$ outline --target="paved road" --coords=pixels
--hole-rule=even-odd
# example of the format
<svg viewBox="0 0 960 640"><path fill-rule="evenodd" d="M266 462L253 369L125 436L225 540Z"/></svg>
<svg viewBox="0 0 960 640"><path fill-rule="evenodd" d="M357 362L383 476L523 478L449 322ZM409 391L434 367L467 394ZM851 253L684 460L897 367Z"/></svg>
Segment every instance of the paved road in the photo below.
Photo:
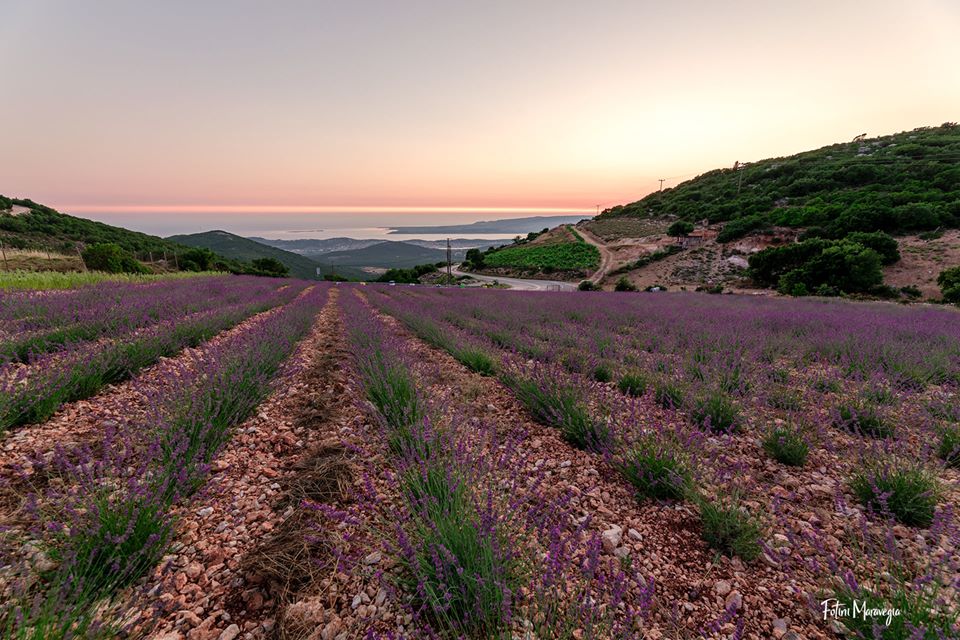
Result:
<svg viewBox="0 0 960 640"><path fill-rule="evenodd" d="M461 272L454 266L452 273L458 276L468 276L475 279L488 282L495 281L507 285L513 289L535 291L550 291L548 290L572 291L576 290L577 285L572 283L559 281L526 279L487 276L478 274Z"/></svg>

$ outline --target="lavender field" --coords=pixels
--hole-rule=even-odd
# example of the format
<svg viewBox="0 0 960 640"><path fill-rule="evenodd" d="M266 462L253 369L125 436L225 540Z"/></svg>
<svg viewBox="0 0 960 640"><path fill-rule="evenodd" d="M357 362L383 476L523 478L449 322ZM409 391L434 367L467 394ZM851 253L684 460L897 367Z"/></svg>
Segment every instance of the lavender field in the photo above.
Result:
<svg viewBox="0 0 960 640"><path fill-rule="evenodd" d="M187 280L101 284L73 289L0 293L0 630L3 638L321 639L378 638L882 638L960 638L960 401L960 313L945 307L674 293L529 292L319 284L286 279L212 276Z"/></svg>

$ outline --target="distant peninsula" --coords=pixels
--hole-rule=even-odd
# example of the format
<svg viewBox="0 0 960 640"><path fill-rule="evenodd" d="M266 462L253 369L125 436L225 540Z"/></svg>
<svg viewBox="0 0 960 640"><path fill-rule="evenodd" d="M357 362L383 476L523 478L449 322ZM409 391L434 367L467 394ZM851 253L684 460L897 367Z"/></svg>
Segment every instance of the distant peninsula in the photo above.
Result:
<svg viewBox="0 0 960 640"><path fill-rule="evenodd" d="M566 224L574 224L582 220L591 218L591 215L582 215L554 216L544 216L516 218L488 221L480 221L468 224L437 226L412 226L390 227L389 234L401 234L405 235L424 234L525 234L531 232Z"/></svg>

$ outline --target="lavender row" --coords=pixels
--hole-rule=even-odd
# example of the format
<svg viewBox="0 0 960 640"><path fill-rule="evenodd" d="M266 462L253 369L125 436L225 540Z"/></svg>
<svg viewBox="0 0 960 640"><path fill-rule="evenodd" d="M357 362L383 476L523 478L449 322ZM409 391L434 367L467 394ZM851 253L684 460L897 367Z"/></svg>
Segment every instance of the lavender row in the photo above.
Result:
<svg viewBox="0 0 960 640"><path fill-rule="evenodd" d="M134 285L120 287L101 285L83 289L83 295L54 296L49 299L40 298L41 303L30 316L0 326L10 334L0 343L0 358L28 362L40 354L104 336L118 336L139 328L214 308L239 304L250 299L265 295L290 282L270 279L219 276L173 281L165 287Z"/></svg>
<svg viewBox="0 0 960 640"><path fill-rule="evenodd" d="M18 579L6 587L15 593L5 611L0 610L0 629L6 637L117 637L128 624L143 625L150 617L150 598L137 604L144 608L130 623L116 595L154 567L170 544L175 524L169 510L186 499L202 485L212 459L229 438L231 428L244 420L273 388L272 382L290 353L309 330L326 299L327 287L317 287L257 323L207 349L199 362L167 371L169 393L153 398L157 410L146 422L122 433L108 430L99 446L69 453L57 450L50 464L64 482L34 499L33 545L41 548L47 563L39 581L30 557L18 564Z"/></svg>
<svg viewBox="0 0 960 640"><path fill-rule="evenodd" d="M850 478L850 489L864 507L860 530L851 532L851 545L874 552L857 566L846 565L847 581L832 592L838 602L866 601L881 606L896 606L907 613L894 626L881 630L883 637L938 637L957 631L958 608L949 604L952 579L957 573L957 562L939 544L957 548L958 532L952 510L946 505L936 508L942 488L928 465L905 454L907 448L889 443L882 447L869 447ZM738 464L723 456L723 447L710 451L707 446L707 436L730 432L731 421L738 418L727 405L687 403L692 423L704 432L664 433L659 426L630 443L621 431L616 439L608 432L605 452L642 498L687 499L699 505L704 536L711 545L749 559L763 551L770 562L786 564L790 557L761 543L762 530L758 523L744 519L740 491L728 492L714 501L697 494L696 484L711 475L714 486L726 485L738 478ZM590 388L590 381L552 367L550 371L506 356L502 378L540 421L559 427L596 424L578 400L577 389ZM450 325L439 329L440 315L462 327L477 328L462 318L476 319L484 313L461 305L443 306L423 295L418 304L386 290L392 300L381 299L385 308L421 332L444 335L433 343L457 344L456 329ZM932 529L923 539L933 542L929 561L920 562L917 572L889 571L903 559L892 532L895 522ZM810 443L805 435L788 424L771 429L763 445L781 463L803 466ZM822 534L807 530L796 536L815 552L807 561L824 580L839 573L840 562L834 554L825 550ZM564 339L541 326L518 323L507 328L492 319L486 329L500 344L513 342L514 333L536 333L546 341ZM956 427L944 431L939 456L948 464L957 465L960 450ZM669 406L680 405L682 399L671 396L676 389L659 388L647 396ZM623 422L624 404L606 402L600 413L610 416L610 423ZM883 579L870 579L866 586L857 583L856 573L883 566ZM637 396L647 392L645 380L634 378L626 388L621 377L621 390ZM547 363L558 359L530 348L533 343L527 341L525 355L537 357ZM849 429L851 419L866 424L865 416L849 415L835 425ZM708 469L693 461L694 456L711 461ZM955 413L940 411L942 418L956 420ZM584 444L604 451L604 447L595 440ZM428 316L439 325L425 331ZM597 325L584 324L581 337ZM498 318L510 317L509 309ZM916 555L921 561L929 552ZM560 382L571 375L571 383ZM704 344L689 345L696 350Z"/></svg>
<svg viewBox="0 0 960 640"><path fill-rule="evenodd" d="M16 426L44 421L65 403L89 397L95 394L105 385L128 379L141 369L156 362L162 357L170 357L185 348L195 346L251 316L288 302L297 296L303 288L290 286L279 290L268 289L242 303L197 313L187 317L164 321L124 339L92 345L78 344L68 351L47 355L28 367L9 365L5 371L0 371L0 432Z"/></svg>
<svg viewBox="0 0 960 640"><path fill-rule="evenodd" d="M172 286L197 286L192 284L229 279L229 276L202 276L185 280L171 279L133 283L118 281L106 281L92 285L60 290L28 290L0 293L0 326L4 329L15 329L20 322L29 323L33 318L41 322L47 317L58 318L66 310L74 309L78 310L103 307L130 296L161 294Z"/></svg>
<svg viewBox="0 0 960 640"><path fill-rule="evenodd" d="M412 372L417 366L401 338L386 330L358 300L349 298L343 304L353 323L351 332L356 369L389 447L403 504L402 516L383 532L387 550L404 570L397 579L423 638L449 634L458 637L512 637L518 629L549 639L579 628L584 637L639 638L653 598L653 584L600 558L600 537L586 534L586 521L570 530L571 517L560 502L547 499L535 488L537 481L512 474L505 478L498 470L524 468L519 436L498 437L495 428L473 425L466 430L456 411L439 401L428 402ZM628 588L640 594L638 601L624 601Z"/></svg>

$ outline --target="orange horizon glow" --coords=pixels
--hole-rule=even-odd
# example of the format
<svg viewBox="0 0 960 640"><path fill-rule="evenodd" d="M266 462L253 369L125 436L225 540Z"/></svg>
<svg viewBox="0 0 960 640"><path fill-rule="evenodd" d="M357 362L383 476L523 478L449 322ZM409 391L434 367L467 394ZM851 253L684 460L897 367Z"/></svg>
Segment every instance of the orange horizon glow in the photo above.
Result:
<svg viewBox="0 0 960 640"><path fill-rule="evenodd" d="M271 213L436 213L524 213L557 215L567 213L588 213L595 212L595 208L547 207L486 207L464 206L441 207L435 206L382 206L346 205L342 206L330 205L178 205L133 205L63 204L64 210L82 213L225 213L250 214Z"/></svg>

